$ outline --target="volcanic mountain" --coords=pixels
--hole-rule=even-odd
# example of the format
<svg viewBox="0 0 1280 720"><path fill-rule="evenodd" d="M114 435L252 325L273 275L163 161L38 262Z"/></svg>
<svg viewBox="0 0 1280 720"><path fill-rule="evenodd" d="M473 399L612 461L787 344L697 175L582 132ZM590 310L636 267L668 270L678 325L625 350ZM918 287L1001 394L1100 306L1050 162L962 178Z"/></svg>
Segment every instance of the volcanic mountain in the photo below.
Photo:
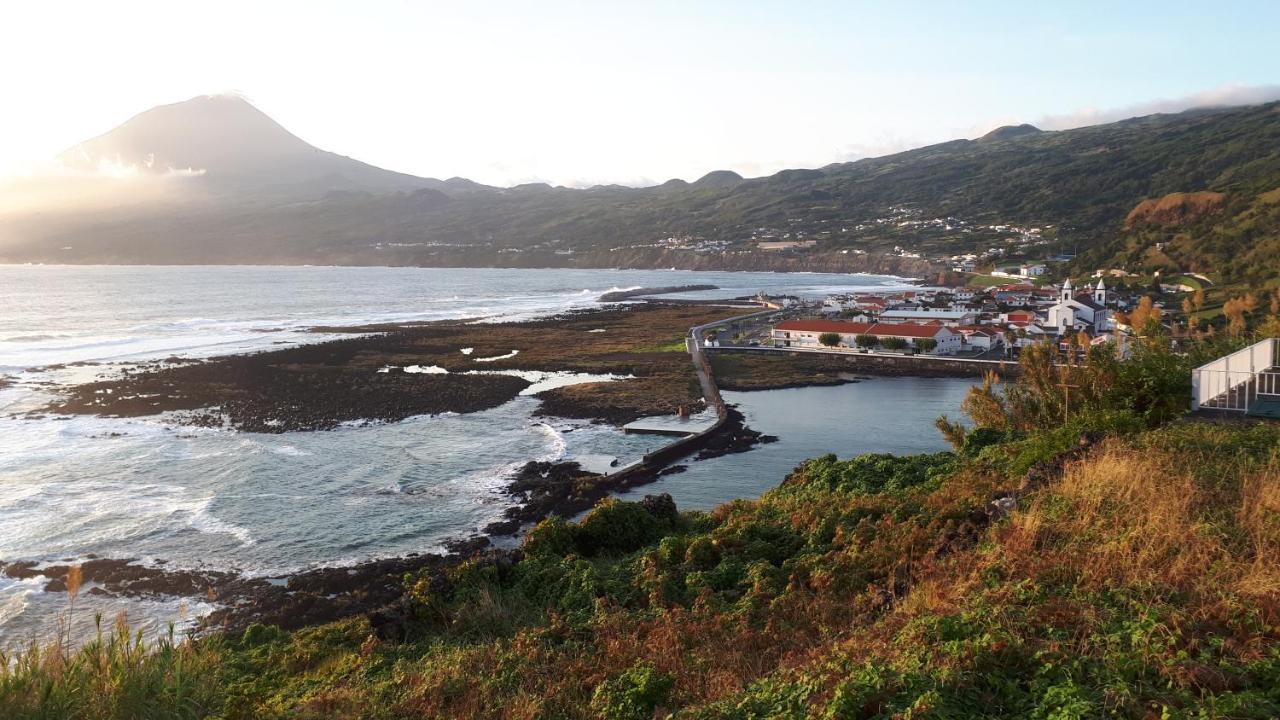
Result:
<svg viewBox="0 0 1280 720"><path fill-rule="evenodd" d="M202 190L217 195L245 195L279 197L317 198L334 191L388 192L441 187L441 181L389 171L312 146L289 131L242 98L232 95L206 95L144 111L109 132L69 148L57 158L69 168L92 171L131 172L154 175L181 175L198 177Z"/></svg>

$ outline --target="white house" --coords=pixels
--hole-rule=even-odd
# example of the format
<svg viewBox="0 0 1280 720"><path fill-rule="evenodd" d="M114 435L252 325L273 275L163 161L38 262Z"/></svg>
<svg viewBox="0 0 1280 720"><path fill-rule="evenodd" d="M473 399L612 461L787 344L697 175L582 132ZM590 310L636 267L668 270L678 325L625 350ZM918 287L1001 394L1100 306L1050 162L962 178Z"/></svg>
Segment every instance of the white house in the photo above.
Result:
<svg viewBox="0 0 1280 720"><path fill-rule="evenodd" d="M1003 345L1003 336L999 329L992 327L968 326L955 329L963 335L965 344L976 350L984 352Z"/></svg>
<svg viewBox="0 0 1280 720"><path fill-rule="evenodd" d="M963 335L941 325L926 325L907 323L864 323L821 320L791 320L780 323L772 329L772 338L776 347L822 348L819 337L827 333L834 333L840 336L840 345L849 348L857 347L857 337L861 335L872 336L882 341L888 338L899 338L904 340L913 348L920 339L933 339L937 345L929 353L949 355L961 350Z"/></svg>
<svg viewBox="0 0 1280 720"><path fill-rule="evenodd" d="M1019 274L1024 277L1038 277L1044 275L1047 271L1047 267L1042 264L1028 264L1020 267Z"/></svg>

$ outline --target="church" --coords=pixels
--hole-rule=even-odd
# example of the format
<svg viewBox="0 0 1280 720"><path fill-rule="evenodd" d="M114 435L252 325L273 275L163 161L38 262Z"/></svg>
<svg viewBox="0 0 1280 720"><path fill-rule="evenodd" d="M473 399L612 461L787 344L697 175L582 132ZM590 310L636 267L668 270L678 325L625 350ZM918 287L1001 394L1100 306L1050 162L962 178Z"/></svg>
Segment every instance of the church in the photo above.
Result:
<svg viewBox="0 0 1280 720"><path fill-rule="evenodd" d="M1091 296L1087 294L1077 296L1071 282L1068 278L1062 286L1059 296L1059 301L1048 309L1047 325L1058 330L1060 334L1083 329L1094 335L1100 334L1110 329L1110 312L1106 309L1107 291L1103 280L1100 278Z"/></svg>

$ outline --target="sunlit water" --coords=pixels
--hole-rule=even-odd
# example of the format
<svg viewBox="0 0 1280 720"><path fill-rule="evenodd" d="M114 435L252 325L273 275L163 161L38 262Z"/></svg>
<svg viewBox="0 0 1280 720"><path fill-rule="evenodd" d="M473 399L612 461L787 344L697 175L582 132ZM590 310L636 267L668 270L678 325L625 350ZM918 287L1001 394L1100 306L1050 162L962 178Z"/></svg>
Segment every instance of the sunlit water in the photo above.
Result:
<svg viewBox="0 0 1280 720"><path fill-rule="evenodd" d="M170 357L205 357L325 339L305 330L313 326L454 318L522 319L593 306L601 292L644 286L715 284L723 289L700 297L734 297L762 291L808 296L901 284L896 278L845 275L631 271L283 267L80 267L0 266L0 371L17 382L0 392L0 560L64 561L92 554L272 576L308 567L437 549L445 539L471 534L499 516L508 503L501 491L513 470L531 459L630 462L665 441L658 437L625 435L613 427L532 417L538 401L528 395L481 413L416 417L398 423L323 432L262 435L180 427L160 418L120 419L14 416L45 403L57 384L93 379L121 363ZM773 412L773 392L730 398L746 407L752 425L783 436L783 442L740 456L692 464L690 472L662 483L686 506L707 506L738 495L753 495L773 484L801 457L827 451L926 449L938 445L928 422L947 401L935 390L922 391L934 404L893 406L881 417L855 394L873 392L877 381L822 393L849 393L850 414L838 416L856 443L829 448L830 434L812 435L794 422L802 411ZM42 580L16 581L0 576L0 647L52 632L67 595L41 592ZM209 609L197 599L104 600L81 594L77 614L83 626L95 611L125 610L150 629ZM912 432L929 434L929 442L916 447L887 432L889 414ZM49 365L87 361L108 365L47 369ZM897 380L898 398L917 383L947 382Z"/></svg>

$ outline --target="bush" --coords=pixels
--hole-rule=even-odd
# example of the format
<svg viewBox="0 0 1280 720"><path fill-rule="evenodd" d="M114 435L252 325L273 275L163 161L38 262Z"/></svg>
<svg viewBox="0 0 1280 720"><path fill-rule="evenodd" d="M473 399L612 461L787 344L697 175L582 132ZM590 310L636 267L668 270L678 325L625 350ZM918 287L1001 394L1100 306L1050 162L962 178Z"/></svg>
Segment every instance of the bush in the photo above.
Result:
<svg viewBox="0 0 1280 720"><path fill-rule="evenodd" d="M610 497L599 503L580 523L574 524L553 516L541 522L526 535L524 542L525 553L538 556L564 556L574 553L589 557L600 555L631 552L656 542L673 529L678 519L672 507L650 501L651 509L643 503L619 501Z"/></svg>
<svg viewBox="0 0 1280 720"><path fill-rule="evenodd" d="M579 552L588 557L603 553L624 553L633 551L658 541L670 527L670 523L661 521L638 503L620 501L609 497L600 503L576 527L576 544Z"/></svg>
<svg viewBox="0 0 1280 720"><path fill-rule="evenodd" d="M839 345L841 341L841 337L838 333L830 332L819 334L818 341L824 346L831 347L835 347Z"/></svg>
<svg viewBox="0 0 1280 720"><path fill-rule="evenodd" d="M860 347L869 349L876 346L879 341L875 336L863 334L861 335L857 335L854 342Z"/></svg>
<svg viewBox="0 0 1280 720"><path fill-rule="evenodd" d="M903 491L921 486L943 475L953 467L954 455L944 452L930 455L896 456L889 454L865 454L841 462L832 453L810 461L803 466L803 482L784 485L781 491L799 492L813 490L861 494L872 494Z"/></svg>
<svg viewBox="0 0 1280 720"><path fill-rule="evenodd" d="M591 703L592 708L603 720L648 720L653 717L655 708L667 700L674 685L673 679L661 673L650 663L637 661L634 665L617 678L604 681L594 691Z"/></svg>
<svg viewBox="0 0 1280 720"><path fill-rule="evenodd" d="M887 337L882 339L880 344L886 349L891 350L902 350L904 349L909 345L905 339L896 337Z"/></svg>

